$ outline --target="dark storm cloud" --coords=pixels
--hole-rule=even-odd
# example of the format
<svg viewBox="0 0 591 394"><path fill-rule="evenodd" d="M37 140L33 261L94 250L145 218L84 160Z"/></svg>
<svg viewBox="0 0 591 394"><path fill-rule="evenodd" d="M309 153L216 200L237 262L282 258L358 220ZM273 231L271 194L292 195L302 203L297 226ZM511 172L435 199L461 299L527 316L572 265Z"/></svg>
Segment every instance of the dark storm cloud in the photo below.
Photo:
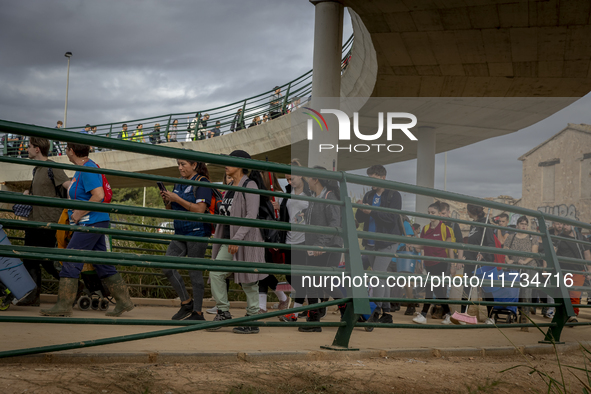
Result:
<svg viewBox="0 0 591 394"><path fill-rule="evenodd" d="M242 99L263 92L303 74L311 68L314 12L314 6L308 2L258 0L236 1L50 1L3 2L0 14L0 110L0 118L35 124L52 125L63 116L67 61L63 53L72 51L68 113L68 126L102 123L173 113L202 110ZM345 34L351 34L348 26Z"/></svg>

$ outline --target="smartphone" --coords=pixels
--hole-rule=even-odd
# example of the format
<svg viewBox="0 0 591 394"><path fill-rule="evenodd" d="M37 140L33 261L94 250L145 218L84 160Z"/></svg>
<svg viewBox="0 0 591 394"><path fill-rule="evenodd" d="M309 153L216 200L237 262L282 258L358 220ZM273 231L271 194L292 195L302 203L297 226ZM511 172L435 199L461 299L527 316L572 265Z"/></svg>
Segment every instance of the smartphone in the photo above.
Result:
<svg viewBox="0 0 591 394"><path fill-rule="evenodd" d="M167 191L166 187L165 186L162 182L157 182L157 184L158 188L162 191Z"/></svg>

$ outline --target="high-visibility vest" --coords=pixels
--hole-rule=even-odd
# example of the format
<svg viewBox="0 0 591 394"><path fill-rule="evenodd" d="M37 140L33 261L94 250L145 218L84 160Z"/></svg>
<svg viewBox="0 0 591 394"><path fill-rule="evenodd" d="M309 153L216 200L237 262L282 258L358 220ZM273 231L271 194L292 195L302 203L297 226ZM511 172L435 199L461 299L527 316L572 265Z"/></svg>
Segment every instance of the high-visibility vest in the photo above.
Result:
<svg viewBox="0 0 591 394"><path fill-rule="evenodd" d="M128 140L128 131L126 130L122 130L121 133L121 139L124 140Z"/></svg>
<svg viewBox="0 0 591 394"><path fill-rule="evenodd" d="M143 129L136 129L136 131L131 139L137 142L141 142L141 141L143 138Z"/></svg>

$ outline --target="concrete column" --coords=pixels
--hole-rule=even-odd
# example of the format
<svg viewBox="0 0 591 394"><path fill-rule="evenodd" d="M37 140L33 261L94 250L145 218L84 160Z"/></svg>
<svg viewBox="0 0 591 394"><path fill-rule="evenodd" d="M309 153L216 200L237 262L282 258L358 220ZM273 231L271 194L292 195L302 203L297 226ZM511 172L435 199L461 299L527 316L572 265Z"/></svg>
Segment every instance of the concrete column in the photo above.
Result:
<svg viewBox="0 0 591 394"><path fill-rule="evenodd" d="M320 109L339 109L341 76L340 70L344 8L342 4L329 0L314 1L310 0L315 6L314 48L313 59L313 75L311 108L320 111ZM338 144L338 123L335 115L325 115L329 132L322 132L315 130L313 140L309 141L309 147L308 166L320 165L330 170L333 168L333 159L336 167L337 154L336 149L328 151L319 152L319 144Z"/></svg>
<svg viewBox="0 0 591 394"><path fill-rule="evenodd" d="M424 187L434 188L435 172L436 137L436 132L433 128L427 127L419 127L417 150L417 172L416 185ZM416 212L421 213L427 213L428 206L433 203L433 198L428 196L416 195ZM416 218L416 222L422 226L430 222L428 219L420 218Z"/></svg>

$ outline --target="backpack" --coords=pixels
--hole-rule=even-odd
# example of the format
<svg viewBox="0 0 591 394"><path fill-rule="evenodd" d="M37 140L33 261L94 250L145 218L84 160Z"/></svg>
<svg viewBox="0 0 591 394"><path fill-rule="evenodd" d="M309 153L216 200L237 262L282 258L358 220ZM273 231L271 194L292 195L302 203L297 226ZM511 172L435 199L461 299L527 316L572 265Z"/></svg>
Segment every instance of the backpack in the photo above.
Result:
<svg viewBox="0 0 591 394"><path fill-rule="evenodd" d="M209 213L213 215L219 215L219 210L223 197L219 190L215 188L211 188L212 192L212 195L209 207L208 208ZM215 225L211 225L211 235L215 234ZM196 196L196 192L198 188L193 186L194 196ZM199 181L205 177L202 176L196 180Z"/></svg>
<svg viewBox="0 0 591 394"><path fill-rule="evenodd" d="M55 189L56 195L57 197L62 198L68 198L67 193L67 191L62 185L56 186L55 181L55 179L53 171L51 167L49 167L48 170L48 174L49 178L53 184ZM35 174L37 168L36 166L33 170L33 176L34 178Z"/></svg>
<svg viewBox="0 0 591 394"><path fill-rule="evenodd" d="M266 196L260 195L260 200L259 211L257 217L258 220L262 220L277 221L275 217L274 209L272 203ZM280 243L280 231L276 229L262 229L261 227L260 231L264 242L275 243ZM252 179L247 179L243 185L245 188ZM242 192L244 196L245 196L245 192Z"/></svg>
<svg viewBox="0 0 591 394"><path fill-rule="evenodd" d="M456 239L454 233L453 228L446 226L442 221L441 223L441 231L442 241L445 242L447 237L447 231L445 230L449 230L451 237L451 242L456 242ZM430 224L430 223L426 225L425 225L423 229L424 234L425 233L429 230ZM446 255L447 253L449 258L449 248L446 248Z"/></svg>
<svg viewBox="0 0 591 394"><path fill-rule="evenodd" d="M113 194L112 189L105 175L101 173L103 187L104 195L103 203L111 203ZM101 168L98 164L93 161L93 163L98 167L96 168Z"/></svg>
<svg viewBox="0 0 591 394"><path fill-rule="evenodd" d="M506 264L505 255L501 254L494 254L494 262L500 264ZM500 242L495 234L493 234L495 245L496 248L503 249L503 245ZM502 270L502 268L497 266L497 270ZM486 230L487 229L483 230L486 231Z"/></svg>

